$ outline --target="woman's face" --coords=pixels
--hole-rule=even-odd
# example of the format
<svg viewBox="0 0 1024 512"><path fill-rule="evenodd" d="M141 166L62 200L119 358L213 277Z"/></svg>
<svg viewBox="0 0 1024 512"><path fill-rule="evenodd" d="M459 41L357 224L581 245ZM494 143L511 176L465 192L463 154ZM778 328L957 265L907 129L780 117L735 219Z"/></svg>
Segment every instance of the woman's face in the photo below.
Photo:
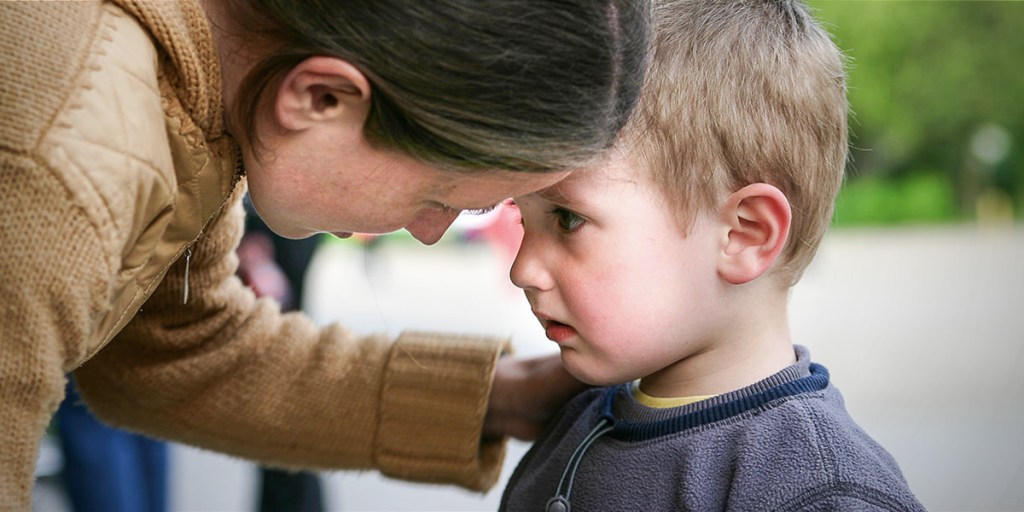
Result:
<svg viewBox="0 0 1024 512"><path fill-rule="evenodd" d="M435 169L406 155L373 147L364 141L348 145L336 143L344 136L320 141L311 133L305 139L299 137L277 140L258 162L247 150L245 160L250 192L255 209L270 228L284 237L300 239L323 231L344 237L354 232L380 234L404 228L425 245L433 244L439 239L462 210L487 209L510 197L530 193L555 183L566 176L568 172L543 174L505 171L490 171L459 173Z"/></svg>

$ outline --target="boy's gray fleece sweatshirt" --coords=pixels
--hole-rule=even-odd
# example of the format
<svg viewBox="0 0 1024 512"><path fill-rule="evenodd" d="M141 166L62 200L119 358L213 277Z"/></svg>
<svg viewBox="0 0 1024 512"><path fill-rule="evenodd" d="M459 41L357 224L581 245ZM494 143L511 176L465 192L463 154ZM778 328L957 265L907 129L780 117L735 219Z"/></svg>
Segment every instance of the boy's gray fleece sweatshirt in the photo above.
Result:
<svg viewBox="0 0 1024 512"><path fill-rule="evenodd" d="M860 428L847 413L840 392L830 384L827 369L810 361L808 350L796 345L797 363L766 379L748 387L693 404L671 409L652 409L633 400L629 385L585 391L568 404L547 433L538 440L516 469L502 498L501 511L543 511L556 494L575 511L713 511L924 510L909 488L895 460ZM565 511L565 503L555 503L548 510ZM578 465L575 472L566 469L572 461Z"/></svg>

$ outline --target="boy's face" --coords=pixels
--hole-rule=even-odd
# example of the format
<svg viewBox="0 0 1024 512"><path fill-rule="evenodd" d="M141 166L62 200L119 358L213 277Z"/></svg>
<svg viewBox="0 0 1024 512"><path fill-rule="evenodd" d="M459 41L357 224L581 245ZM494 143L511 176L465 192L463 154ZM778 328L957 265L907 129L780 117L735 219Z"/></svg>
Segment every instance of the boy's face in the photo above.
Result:
<svg viewBox="0 0 1024 512"><path fill-rule="evenodd" d="M716 272L716 250L722 231L709 215L698 215L687 236L676 224L674 213L635 162L618 152L596 169L576 173L543 191L515 198L523 220L524 239L511 271L512 282L523 289L548 338L559 344L563 364L578 380L597 385L620 383L659 372L706 346L715 327L716 299L722 285Z"/></svg>

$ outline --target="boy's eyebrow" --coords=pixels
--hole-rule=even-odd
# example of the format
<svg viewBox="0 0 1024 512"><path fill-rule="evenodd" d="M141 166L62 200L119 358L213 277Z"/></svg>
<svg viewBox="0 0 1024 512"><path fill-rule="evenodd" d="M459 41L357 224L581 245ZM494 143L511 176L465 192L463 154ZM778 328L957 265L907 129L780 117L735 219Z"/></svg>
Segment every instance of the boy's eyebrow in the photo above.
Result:
<svg viewBox="0 0 1024 512"><path fill-rule="evenodd" d="M536 194L547 201L558 204L570 204L574 202L572 198L567 195L562 191L563 187L560 186L560 183L539 191Z"/></svg>

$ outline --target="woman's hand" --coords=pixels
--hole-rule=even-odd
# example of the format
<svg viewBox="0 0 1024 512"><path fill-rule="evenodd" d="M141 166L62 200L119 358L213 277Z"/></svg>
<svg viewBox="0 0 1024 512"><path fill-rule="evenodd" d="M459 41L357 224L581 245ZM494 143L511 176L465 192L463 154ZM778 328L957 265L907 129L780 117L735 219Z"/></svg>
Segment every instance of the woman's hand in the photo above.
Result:
<svg viewBox="0 0 1024 512"><path fill-rule="evenodd" d="M485 439L503 436L509 436L524 440L532 440L540 435L547 423L567 400L587 387L568 373L561 364L560 357L555 355L526 359L511 357L502 357L499 361L491 393L488 411L484 424L483 433Z"/></svg>

